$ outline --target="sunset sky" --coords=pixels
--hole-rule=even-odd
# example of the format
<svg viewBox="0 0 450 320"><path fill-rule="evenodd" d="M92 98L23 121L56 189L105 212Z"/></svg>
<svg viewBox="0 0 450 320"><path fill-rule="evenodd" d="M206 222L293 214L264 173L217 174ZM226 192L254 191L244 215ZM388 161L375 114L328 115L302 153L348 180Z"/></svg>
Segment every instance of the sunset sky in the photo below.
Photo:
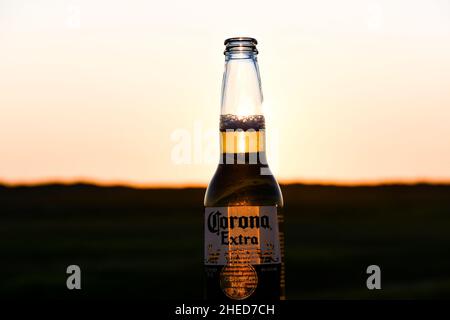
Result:
<svg viewBox="0 0 450 320"><path fill-rule="evenodd" d="M319 181L345 183L391 181L450 181L450 0L334 1L199 1L0 0L0 183L19 183L86 180L103 183L124 183L138 185L205 184L211 178L218 160L220 91L224 61L223 39L234 36L251 36L258 40L259 60L266 113L269 161L280 181ZM182 161L173 156L180 147L189 152ZM190 145L179 145L189 140Z"/></svg>

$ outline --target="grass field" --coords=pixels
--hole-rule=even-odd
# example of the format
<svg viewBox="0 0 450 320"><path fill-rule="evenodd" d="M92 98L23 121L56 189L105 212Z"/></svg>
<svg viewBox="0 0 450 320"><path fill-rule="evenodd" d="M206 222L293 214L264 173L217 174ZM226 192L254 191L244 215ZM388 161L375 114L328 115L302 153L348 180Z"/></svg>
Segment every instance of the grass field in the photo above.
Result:
<svg viewBox="0 0 450 320"><path fill-rule="evenodd" d="M177 299L202 297L202 234L204 189L135 189L123 187L100 187L81 185L52 185L29 187L0 187L0 298L64 298ZM282 185L285 202L286 238L287 294L289 299L314 299L439 298L450 297L450 185L391 185L371 187L347 187L304 185ZM82 291L70 291L66 289L66 266L78 264L82 270ZM366 289L366 267L372 264L380 265L382 273L382 290L370 291Z"/></svg>

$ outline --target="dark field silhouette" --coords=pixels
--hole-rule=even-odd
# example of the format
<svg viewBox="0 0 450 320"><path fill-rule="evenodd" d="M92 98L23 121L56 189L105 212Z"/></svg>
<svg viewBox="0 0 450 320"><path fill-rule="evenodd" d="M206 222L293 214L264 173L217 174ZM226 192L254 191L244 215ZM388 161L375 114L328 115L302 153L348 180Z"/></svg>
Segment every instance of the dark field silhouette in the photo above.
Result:
<svg viewBox="0 0 450 320"><path fill-rule="evenodd" d="M43 299L47 298L136 299L165 299L202 298L202 269L203 203L204 189L136 189L124 187L100 187L80 184L76 185L48 185L32 187L0 187L0 298L24 298ZM282 185L285 202L286 230L286 266L287 295L289 299L338 298L386 299L397 298L450 298L450 185L390 185L370 187L347 187L304 185ZM82 272L82 291L69 291L66 287L66 267L72 264L80 265ZM369 291L366 287L366 267L372 264L380 265L382 273L382 290Z"/></svg>

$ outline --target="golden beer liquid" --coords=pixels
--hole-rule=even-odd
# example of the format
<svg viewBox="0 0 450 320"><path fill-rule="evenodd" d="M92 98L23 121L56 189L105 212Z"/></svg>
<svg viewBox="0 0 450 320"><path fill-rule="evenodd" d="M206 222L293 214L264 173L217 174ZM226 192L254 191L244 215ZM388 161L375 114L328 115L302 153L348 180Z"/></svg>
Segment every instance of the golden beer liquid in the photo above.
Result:
<svg viewBox="0 0 450 320"><path fill-rule="evenodd" d="M267 163L260 161L265 159L265 129L255 130L251 129L243 130L220 130L221 161L214 177L209 187L205 199L205 207L228 207L230 211L241 215L254 214L258 206L277 206L277 216L281 262L280 267L272 264L259 264L253 265L248 263L248 259L242 254L237 261L235 257L230 257L230 263L222 267L220 271L218 287L220 287L228 298L238 300L249 298L253 293L258 294L258 290L254 290L253 285L260 285L261 280L253 275L254 266L259 268L259 274L266 272L273 272L274 268L280 268L279 295L271 298L285 300L284 233L284 220L282 212L283 203L278 184L271 174L261 174L261 169L268 169ZM233 236L231 230L229 235ZM258 237L258 233L253 234Z"/></svg>
<svg viewBox="0 0 450 320"><path fill-rule="evenodd" d="M220 132L221 140L221 153L237 154L248 153L252 153L265 152L265 130L249 130L245 131L241 130L230 130L223 132L225 131Z"/></svg>

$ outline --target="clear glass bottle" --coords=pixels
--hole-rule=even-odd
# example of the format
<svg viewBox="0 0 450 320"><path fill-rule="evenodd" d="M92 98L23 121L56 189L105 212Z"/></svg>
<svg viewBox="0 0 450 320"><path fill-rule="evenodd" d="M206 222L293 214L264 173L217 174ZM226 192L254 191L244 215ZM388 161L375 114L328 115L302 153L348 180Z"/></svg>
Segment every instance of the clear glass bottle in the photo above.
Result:
<svg viewBox="0 0 450 320"><path fill-rule="evenodd" d="M266 299L285 299L284 267L283 200L279 185L270 171L266 161L265 120L262 110L262 92L257 60L256 40L251 37L228 38L225 42L225 70L223 78L220 124L221 155L218 167L207 189L204 202L205 208L204 239L205 295L207 299L221 300Z"/></svg>

